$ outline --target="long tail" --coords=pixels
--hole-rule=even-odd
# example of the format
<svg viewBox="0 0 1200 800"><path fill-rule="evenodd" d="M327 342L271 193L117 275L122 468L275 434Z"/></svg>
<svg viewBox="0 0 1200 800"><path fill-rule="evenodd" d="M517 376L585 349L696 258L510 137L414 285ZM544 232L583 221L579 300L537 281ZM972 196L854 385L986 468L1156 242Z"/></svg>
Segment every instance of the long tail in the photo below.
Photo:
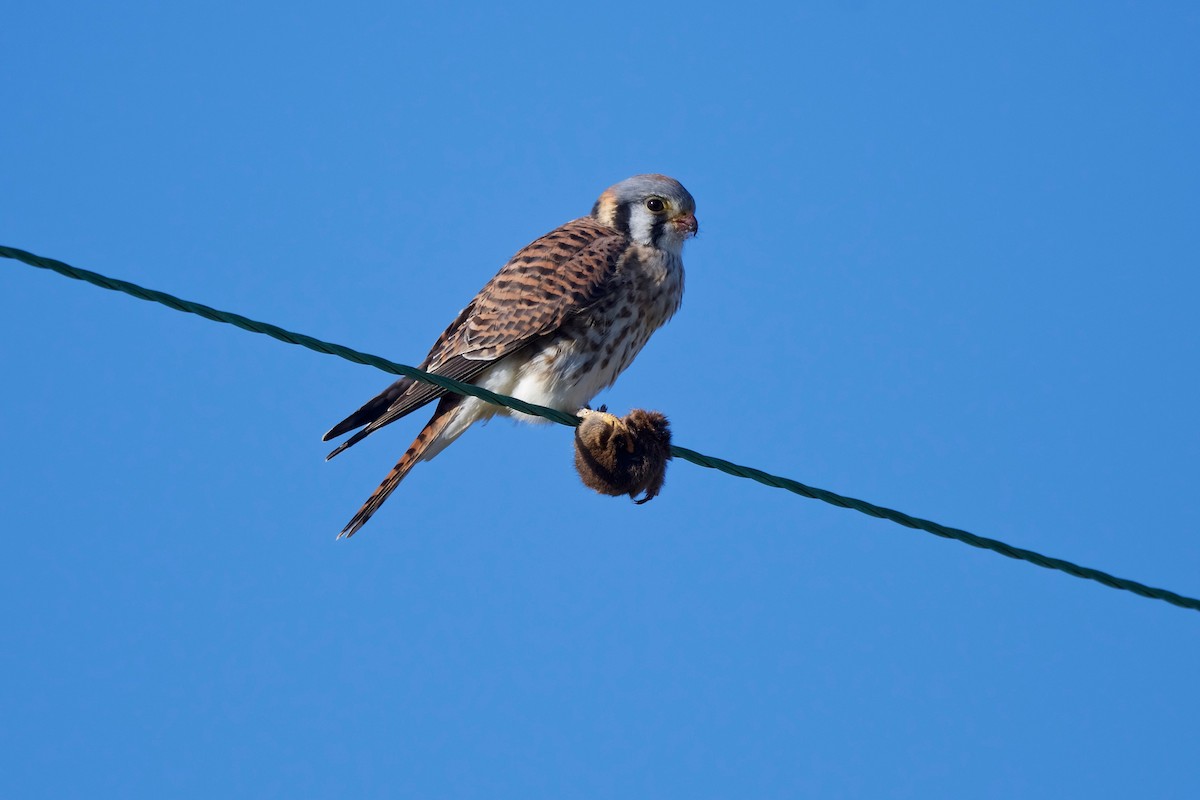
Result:
<svg viewBox="0 0 1200 800"><path fill-rule="evenodd" d="M353 536L364 525L386 500L412 468L438 439L440 435L454 418L463 398L458 395L448 395L441 399L434 414L413 442L386 477L343 529L338 538Z"/></svg>

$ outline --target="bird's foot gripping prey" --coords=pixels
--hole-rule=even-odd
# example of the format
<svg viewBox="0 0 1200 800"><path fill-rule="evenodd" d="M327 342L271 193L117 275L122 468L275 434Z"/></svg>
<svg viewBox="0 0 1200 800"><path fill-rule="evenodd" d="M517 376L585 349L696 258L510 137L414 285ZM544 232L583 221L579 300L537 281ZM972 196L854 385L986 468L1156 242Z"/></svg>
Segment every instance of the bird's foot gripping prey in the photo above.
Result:
<svg viewBox="0 0 1200 800"><path fill-rule="evenodd" d="M634 175L602 192L589 215L569 222L534 241L512 257L441 334L420 366L423 370L570 413L586 405L598 392L611 385L647 342L651 334L669 320L681 304L684 276L681 254L684 241L698 232L693 196L677 181L660 174ZM360 428L329 454L331 458L380 428L436 400L435 413L384 480L344 528L341 536L353 536L370 518L417 462L433 458L474 423L501 413L531 422L539 419L403 377L323 435L325 441Z"/></svg>

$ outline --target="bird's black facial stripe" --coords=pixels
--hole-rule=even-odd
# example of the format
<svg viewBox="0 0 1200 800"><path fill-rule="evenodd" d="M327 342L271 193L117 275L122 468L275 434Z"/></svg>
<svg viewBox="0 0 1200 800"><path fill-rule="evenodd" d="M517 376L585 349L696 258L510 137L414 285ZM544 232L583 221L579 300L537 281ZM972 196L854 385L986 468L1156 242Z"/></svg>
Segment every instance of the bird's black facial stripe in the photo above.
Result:
<svg viewBox="0 0 1200 800"><path fill-rule="evenodd" d="M600 202L598 199L594 204L591 211L591 216L594 218L598 218L599 213L600 209Z"/></svg>
<svg viewBox="0 0 1200 800"><path fill-rule="evenodd" d="M651 228L650 235L650 241L653 243L657 243L667 222L666 219L660 217L655 219Z"/></svg>
<svg viewBox="0 0 1200 800"><path fill-rule="evenodd" d="M628 203L623 203L618 206L615 214L614 223L615 228L627 236L630 234L630 219L631 211Z"/></svg>

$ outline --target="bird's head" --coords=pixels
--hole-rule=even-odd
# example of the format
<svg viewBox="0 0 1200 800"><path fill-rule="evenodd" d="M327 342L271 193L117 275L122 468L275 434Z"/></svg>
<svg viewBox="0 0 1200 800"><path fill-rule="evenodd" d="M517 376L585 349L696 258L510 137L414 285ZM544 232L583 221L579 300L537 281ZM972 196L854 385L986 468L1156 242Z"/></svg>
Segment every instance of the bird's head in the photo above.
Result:
<svg viewBox="0 0 1200 800"><path fill-rule="evenodd" d="M695 215L695 202L691 194L675 179L660 174L646 174L631 177L616 184L603 192L593 207L592 216L602 223L620 231L639 244L654 246L679 253L686 238L697 234L698 224Z"/></svg>

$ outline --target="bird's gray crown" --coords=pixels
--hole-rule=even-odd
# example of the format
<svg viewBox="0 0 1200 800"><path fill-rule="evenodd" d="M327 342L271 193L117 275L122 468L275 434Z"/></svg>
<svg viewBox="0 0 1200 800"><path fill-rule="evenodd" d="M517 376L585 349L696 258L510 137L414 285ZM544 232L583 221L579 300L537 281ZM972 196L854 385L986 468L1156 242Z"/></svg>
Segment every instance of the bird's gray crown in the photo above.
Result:
<svg viewBox="0 0 1200 800"><path fill-rule="evenodd" d="M593 207L592 216L607 222L611 222L611 216L618 207L641 202L650 197L657 196L669 200L674 207L683 212L695 212L695 199L680 182L668 176L657 174L643 174L633 176L613 185L604 191Z"/></svg>
<svg viewBox="0 0 1200 800"><path fill-rule="evenodd" d="M612 193L618 204L629 202L639 202L651 196L658 196L670 200L680 211L695 212L695 199L680 182L670 177L659 174L643 174L630 177L610 187L604 194Z"/></svg>

